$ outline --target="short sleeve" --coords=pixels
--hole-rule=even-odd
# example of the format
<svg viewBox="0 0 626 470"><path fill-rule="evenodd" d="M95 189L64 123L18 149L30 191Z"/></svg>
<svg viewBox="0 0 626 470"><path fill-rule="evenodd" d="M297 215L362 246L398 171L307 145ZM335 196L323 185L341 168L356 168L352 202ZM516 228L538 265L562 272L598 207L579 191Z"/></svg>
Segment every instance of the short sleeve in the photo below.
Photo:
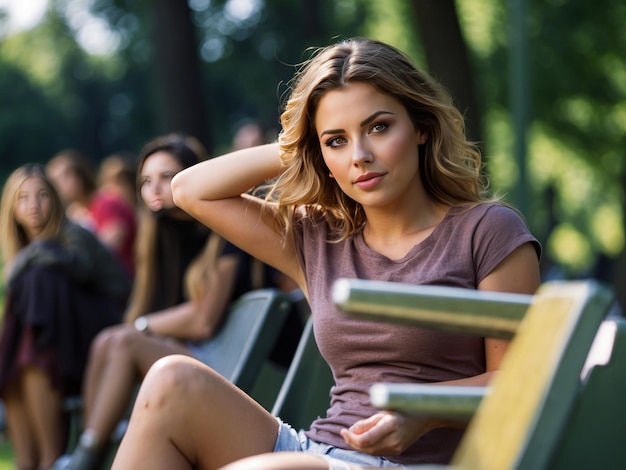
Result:
<svg viewBox="0 0 626 470"><path fill-rule="evenodd" d="M476 226L472 242L472 247L477 283L479 283L488 275L509 255L516 249L526 243L531 243L535 249L538 259L540 259L542 250L539 242L530 232L521 216L512 209L503 205L493 205L488 208Z"/></svg>

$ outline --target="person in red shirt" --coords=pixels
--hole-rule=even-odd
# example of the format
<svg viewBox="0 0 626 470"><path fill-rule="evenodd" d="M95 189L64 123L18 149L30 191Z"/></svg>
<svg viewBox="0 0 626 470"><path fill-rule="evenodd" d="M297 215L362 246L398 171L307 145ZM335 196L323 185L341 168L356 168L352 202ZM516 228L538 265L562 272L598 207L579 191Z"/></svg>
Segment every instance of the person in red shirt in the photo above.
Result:
<svg viewBox="0 0 626 470"><path fill-rule="evenodd" d="M98 190L96 184L95 172L87 157L79 151L72 149L66 149L56 154L46 165L46 172L57 189L66 208L66 213L69 219L92 231L119 259L125 267L130 275L134 275L134 246L137 228L137 224L135 208L120 196L112 193Z"/></svg>

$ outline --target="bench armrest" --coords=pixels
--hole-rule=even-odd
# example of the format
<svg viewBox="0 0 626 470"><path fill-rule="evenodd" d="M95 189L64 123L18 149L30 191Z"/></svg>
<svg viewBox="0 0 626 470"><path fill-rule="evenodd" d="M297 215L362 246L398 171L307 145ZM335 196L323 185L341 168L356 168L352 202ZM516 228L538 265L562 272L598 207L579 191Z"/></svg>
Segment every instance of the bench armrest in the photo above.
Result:
<svg viewBox="0 0 626 470"><path fill-rule="evenodd" d="M342 310L361 318L405 323L413 325L457 332L476 334L482 336L510 339L515 333L533 298L531 295L482 291L452 287L407 284L391 282L341 278L334 283L332 295L334 303Z"/></svg>
<svg viewBox="0 0 626 470"><path fill-rule="evenodd" d="M370 389L370 398L373 405L380 409L393 410L411 414L416 414L469 421L488 391L488 387L472 386L459 386L412 384L376 383Z"/></svg>

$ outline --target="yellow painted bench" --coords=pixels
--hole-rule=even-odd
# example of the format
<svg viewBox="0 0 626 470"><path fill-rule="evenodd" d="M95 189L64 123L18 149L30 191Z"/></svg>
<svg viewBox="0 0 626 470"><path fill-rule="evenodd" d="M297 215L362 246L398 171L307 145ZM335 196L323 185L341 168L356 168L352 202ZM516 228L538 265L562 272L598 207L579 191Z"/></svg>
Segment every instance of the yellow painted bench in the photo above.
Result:
<svg viewBox="0 0 626 470"><path fill-rule="evenodd" d="M543 284L534 296L521 296L513 294L491 294L471 290L429 286L417 286L371 281L341 279L333 288L333 300L342 310L364 318L403 322L428 327L470 332L484 336L513 337L499 374L489 388L463 387L444 387L415 384L374 384L371 390L372 404L383 409L395 409L410 413L433 414L462 417L469 420L468 428L452 461L452 468L496 470L519 469L626 468L626 445L622 444L626 434L626 365L622 362L626 357L626 330L623 317L606 319L614 296L609 289L593 281L567 282L550 282ZM600 335L596 344L610 342L602 360L590 357L590 351L601 325L613 325L612 335ZM594 423L594 410L598 411L601 419ZM585 458L594 466L579 466ZM594 443L593 449L584 445L590 441ZM611 422L611 410L618 414Z"/></svg>

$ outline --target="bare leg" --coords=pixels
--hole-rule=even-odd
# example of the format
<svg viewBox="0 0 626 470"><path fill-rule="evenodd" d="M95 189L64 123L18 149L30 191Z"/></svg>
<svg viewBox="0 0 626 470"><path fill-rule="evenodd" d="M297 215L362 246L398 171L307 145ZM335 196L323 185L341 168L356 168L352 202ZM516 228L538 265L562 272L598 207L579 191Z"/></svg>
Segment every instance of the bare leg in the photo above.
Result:
<svg viewBox="0 0 626 470"><path fill-rule="evenodd" d="M98 451L105 446L111 433L124 414L137 384L158 359L171 354L188 354L188 350L179 343L162 337L148 336L139 332L130 326L124 326L107 330L96 338L92 347L85 385L86 423L85 429L99 438Z"/></svg>
<svg viewBox="0 0 626 470"><path fill-rule="evenodd" d="M16 461L16 468L36 468L39 459L34 430L31 425L29 415L26 410L26 404L23 396L17 385L11 385L6 391L4 398L7 423Z"/></svg>
<svg viewBox="0 0 626 470"><path fill-rule="evenodd" d="M220 470L248 470L252 469L259 470L291 470L295 469L302 470L326 470L330 469L328 461L318 455L312 454L306 454L302 452L277 452L275 453L263 454L256 456L245 458L221 468ZM356 470L361 468L356 466L350 466L350 470Z"/></svg>
<svg viewBox="0 0 626 470"><path fill-rule="evenodd" d="M121 326L117 325L103 330L93 339L90 347L88 360L83 383L84 417L85 421L88 421L90 413L94 406L99 389L102 387L102 377L107 366L108 354L111 339L115 332L120 330Z"/></svg>
<svg viewBox="0 0 626 470"><path fill-rule="evenodd" d="M138 395L127 432L122 442L112 468L119 470L131 468L169 469L188 469L195 467L202 469L215 469L241 458L272 451L278 432L278 423L272 415L237 387L205 365L192 358L175 355L159 360L148 372Z"/></svg>
<svg viewBox="0 0 626 470"><path fill-rule="evenodd" d="M23 370L21 378L26 405L37 441L40 455L40 468L50 468L61 454L63 449L63 430L60 394L52 388L48 377L42 370L32 367L28 367Z"/></svg>

